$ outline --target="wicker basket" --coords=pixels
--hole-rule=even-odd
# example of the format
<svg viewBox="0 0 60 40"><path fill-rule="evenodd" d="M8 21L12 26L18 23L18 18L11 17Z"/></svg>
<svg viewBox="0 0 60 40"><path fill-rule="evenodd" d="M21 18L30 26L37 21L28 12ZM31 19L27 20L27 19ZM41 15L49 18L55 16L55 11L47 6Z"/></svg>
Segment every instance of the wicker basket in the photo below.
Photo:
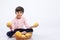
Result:
<svg viewBox="0 0 60 40"><path fill-rule="evenodd" d="M28 37L23 38L15 36L16 40L29 40L32 36L32 35L31 31L29 34L31 34L29 37Z"/></svg>
<svg viewBox="0 0 60 40"><path fill-rule="evenodd" d="M30 40L26 38L17 38L16 36L16 40Z"/></svg>

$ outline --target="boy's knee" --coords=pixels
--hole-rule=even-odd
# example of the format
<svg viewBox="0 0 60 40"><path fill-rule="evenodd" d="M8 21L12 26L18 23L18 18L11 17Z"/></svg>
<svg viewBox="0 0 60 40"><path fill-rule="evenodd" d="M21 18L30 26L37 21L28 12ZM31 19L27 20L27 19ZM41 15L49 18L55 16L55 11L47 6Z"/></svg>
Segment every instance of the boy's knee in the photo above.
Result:
<svg viewBox="0 0 60 40"><path fill-rule="evenodd" d="M6 34L8 37L12 37L12 36L11 32L7 32Z"/></svg>

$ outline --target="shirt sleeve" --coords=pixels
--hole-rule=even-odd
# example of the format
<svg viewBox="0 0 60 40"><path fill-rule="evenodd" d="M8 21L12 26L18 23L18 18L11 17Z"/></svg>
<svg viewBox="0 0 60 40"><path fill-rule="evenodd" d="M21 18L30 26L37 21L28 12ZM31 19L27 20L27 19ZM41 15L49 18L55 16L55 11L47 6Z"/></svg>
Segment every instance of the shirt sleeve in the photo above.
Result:
<svg viewBox="0 0 60 40"><path fill-rule="evenodd" d="M25 27L30 28L30 27L25 18L24 19L24 23Z"/></svg>
<svg viewBox="0 0 60 40"><path fill-rule="evenodd" d="M15 20L13 18L12 23L12 27L11 31L14 31L15 27Z"/></svg>

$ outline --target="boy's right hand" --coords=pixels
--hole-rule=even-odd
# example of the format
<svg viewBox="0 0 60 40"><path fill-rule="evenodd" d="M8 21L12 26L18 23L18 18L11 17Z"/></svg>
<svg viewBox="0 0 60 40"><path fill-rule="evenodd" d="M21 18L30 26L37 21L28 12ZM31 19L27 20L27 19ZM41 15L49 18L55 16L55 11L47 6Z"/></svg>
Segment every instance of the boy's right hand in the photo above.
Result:
<svg viewBox="0 0 60 40"><path fill-rule="evenodd" d="M8 27L11 29L12 29L12 27Z"/></svg>
<svg viewBox="0 0 60 40"><path fill-rule="evenodd" d="M14 29L11 29L11 31L14 31Z"/></svg>

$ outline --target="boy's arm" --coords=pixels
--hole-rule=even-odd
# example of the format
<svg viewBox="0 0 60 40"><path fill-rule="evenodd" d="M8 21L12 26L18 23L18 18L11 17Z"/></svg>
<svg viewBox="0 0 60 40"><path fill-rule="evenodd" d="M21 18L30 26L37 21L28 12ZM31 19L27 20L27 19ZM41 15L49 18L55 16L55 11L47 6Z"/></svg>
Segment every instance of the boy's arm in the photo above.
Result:
<svg viewBox="0 0 60 40"><path fill-rule="evenodd" d="M29 28L30 27L27 22L25 18L24 19L24 23L25 27Z"/></svg>
<svg viewBox="0 0 60 40"><path fill-rule="evenodd" d="M14 31L14 26L16 25L12 24L11 29L11 31Z"/></svg>
<svg viewBox="0 0 60 40"><path fill-rule="evenodd" d="M24 19L24 23L25 27L30 28L32 28L32 26L28 25L28 24L25 18Z"/></svg>
<svg viewBox="0 0 60 40"><path fill-rule="evenodd" d="M16 20L12 20L11 31L14 31L15 27L15 23L14 25L15 21Z"/></svg>

